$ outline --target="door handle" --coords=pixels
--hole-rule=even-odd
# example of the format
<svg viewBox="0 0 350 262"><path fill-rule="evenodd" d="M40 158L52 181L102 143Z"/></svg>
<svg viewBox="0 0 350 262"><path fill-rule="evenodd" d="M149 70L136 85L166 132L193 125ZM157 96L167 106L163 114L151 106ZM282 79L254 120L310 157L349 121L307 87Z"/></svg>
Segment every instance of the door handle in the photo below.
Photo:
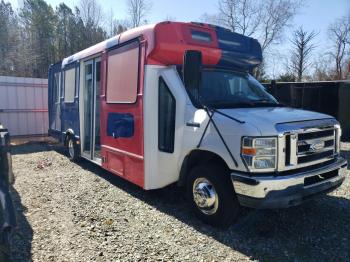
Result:
<svg viewBox="0 0 350 262"><path fill-rule="evenodd" d="M199 128L200 127L200 123L194 122L188 122L187 121L186 126L195 127Z"/></svg>

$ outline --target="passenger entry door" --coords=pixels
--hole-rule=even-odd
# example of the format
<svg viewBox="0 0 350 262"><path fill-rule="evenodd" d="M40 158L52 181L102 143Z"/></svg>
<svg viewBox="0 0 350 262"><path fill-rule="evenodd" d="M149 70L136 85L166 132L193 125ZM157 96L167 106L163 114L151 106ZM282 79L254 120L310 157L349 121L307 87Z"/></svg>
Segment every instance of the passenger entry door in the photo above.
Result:
<svg viewBox="0 0 350 262"><path fill-rule="evenodd" d="M80 97L81 111L80 115L81 119L81 138L82 156L99 164L101 164L101 155L100 132L100 81L101 77L100 70L101 63L100 58L94 58L89 60L82 62L82 72L81 79L82 87L80 90Z"/></svg>

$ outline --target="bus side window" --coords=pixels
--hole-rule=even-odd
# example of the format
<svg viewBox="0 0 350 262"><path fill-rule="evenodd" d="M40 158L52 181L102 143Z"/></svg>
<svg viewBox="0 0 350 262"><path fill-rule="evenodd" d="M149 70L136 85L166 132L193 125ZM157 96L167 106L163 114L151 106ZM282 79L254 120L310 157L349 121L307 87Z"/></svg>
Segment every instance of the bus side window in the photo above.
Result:
<svg viewBox="0 0 350 262"><path fill-rule="evenodd" d="M65 71L64 72L64 102L67 103L72 103L74 102L75 92L75 78L76 74L75 72L75 68L72 68Z"/></svg>
<svg viewBox="0 0 350 262"><path fill-rule="evenodd" d="M174 153L175 126L176 104L175 99L168 87L163 78L159 78L159 86L158 109L158 146L159 150L165 152L170 153Z"/></svg>
<svg viewBox="0 0 350 262"><path fill-rule="evenodd" d="M132 43L114 50L110 51L108 58L107 67L107 84L106 97L107 103L135 103L137 98L138 85L139 77L139 43L136 41Z"/></svg>

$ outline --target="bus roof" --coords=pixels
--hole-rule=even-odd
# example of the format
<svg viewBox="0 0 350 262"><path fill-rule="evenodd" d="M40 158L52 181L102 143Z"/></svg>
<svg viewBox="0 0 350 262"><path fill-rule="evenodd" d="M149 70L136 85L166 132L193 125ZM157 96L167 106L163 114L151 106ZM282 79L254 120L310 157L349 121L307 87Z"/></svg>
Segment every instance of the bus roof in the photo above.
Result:
<svg viewBox="0 0 350 262"><path fill-rule="evenodd" d="M224 28L212 25L200 23L168 22L163 22L155 24L147 25L129 30L97 44L64 59L62 63L62 68L71 63L83 59L134 39L140 37L147 41L146 60L146 64L167 65L181 65L185 50L198 50L202 52L203 64L208 65L216 65L226 67L232 67L242 69L250 69L260 64L262 60L262 54L260 45L256 39L241 35Z"/></svg>

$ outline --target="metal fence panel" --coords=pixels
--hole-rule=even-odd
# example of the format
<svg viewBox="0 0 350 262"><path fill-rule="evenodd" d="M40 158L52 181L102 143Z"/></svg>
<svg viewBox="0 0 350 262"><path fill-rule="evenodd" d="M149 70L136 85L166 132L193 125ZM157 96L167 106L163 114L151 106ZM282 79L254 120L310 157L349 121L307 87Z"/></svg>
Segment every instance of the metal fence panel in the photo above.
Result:
<svg viewBox="0 0 350 262"><path fill-rule="evenodd" d="M291 107L300 108L324 113L333 116L341 123L343 130L343 140L350 141L350 81L323 81L319 82L277 83L272 81L270 84L264 84L268 91L278 99L281 102Z"/></svg>
<svg viewBox="0 0 350 262"><path fill-rule="evenodd" d="M22 135L26 136L35 135L42 135L47 134L48 128L48 109L47 100L48 98L47 79L31 78L0 76L0 122L4 124L8 129L12 137Z"/></svg>

